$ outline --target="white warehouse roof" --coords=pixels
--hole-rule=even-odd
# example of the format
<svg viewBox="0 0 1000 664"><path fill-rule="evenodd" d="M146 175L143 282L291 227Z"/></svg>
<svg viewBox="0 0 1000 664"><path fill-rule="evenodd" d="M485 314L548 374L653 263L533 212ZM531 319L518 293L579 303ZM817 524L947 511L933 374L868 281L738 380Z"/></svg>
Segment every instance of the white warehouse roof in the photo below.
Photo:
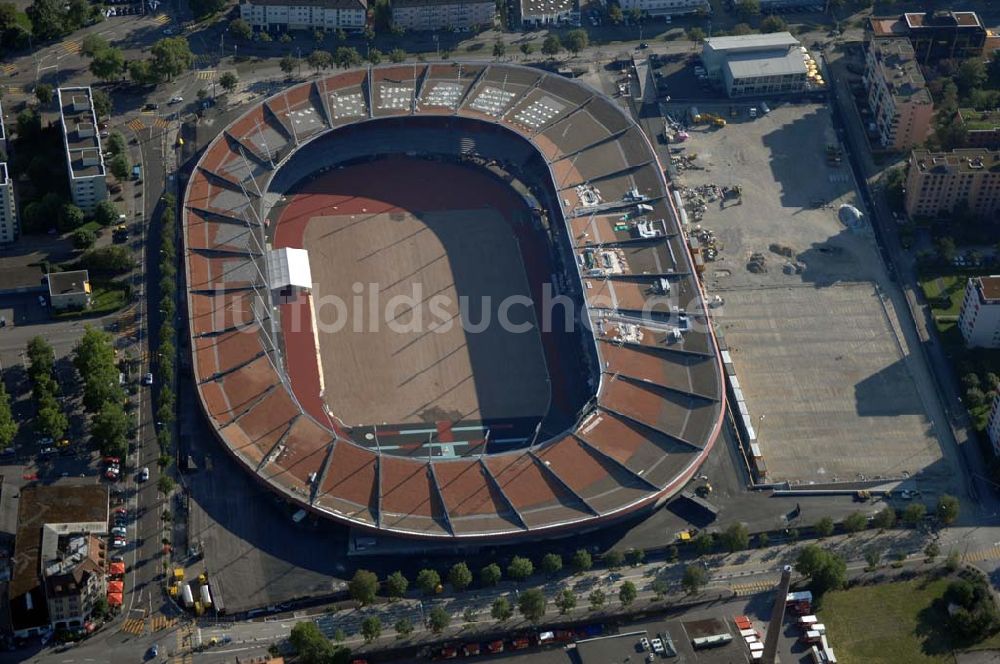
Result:
<svg viewBox="0 0 1000 664"><path fill-rule="evenodd" d="M269 286L272 290L284 288L291 286L299 288L311 289L313 285L307 249L281 248L269 251L267 261Z"/></svg>
<svg viewBox="0 0 1000 664"><path fill-rule="evenodd" d="M741 53L730 53L726 60L726 64L733 79L741 79L750 77L798 74L805 75L807 70L802 54L798 49L786 50L782 49L765 52Z"/></svg>
<svg viewBox="0 0 1000 664"><path fill-rule="evenodd" d="M718 52L756 51L774 49L786 49L799 46L800 42L788 32L778 32L773 33L719 37L713 37L705 40L705 45Z"/></svg>

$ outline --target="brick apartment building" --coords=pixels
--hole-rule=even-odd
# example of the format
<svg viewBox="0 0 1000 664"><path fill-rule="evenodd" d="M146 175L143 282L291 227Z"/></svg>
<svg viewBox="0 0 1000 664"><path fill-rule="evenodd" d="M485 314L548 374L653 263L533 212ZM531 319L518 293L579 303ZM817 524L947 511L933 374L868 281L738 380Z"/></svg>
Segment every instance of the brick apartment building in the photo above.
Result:
<svg viewBox="0 0 1000 664"><path fill-rule="evenodd" d="M934 113L933 101L914 57L913 49L906 39L875 39L867 43L864 80L868 93L868 104L873 114L875 127L880 145L887 150L907 150L923 143L929 134Z"/></svg>
<svg viewBox="0 0 1000 664"><path fill-rule="evenodd" d="M909 216L937 217L949 214L963 204L967 205L970 212L978 217L989 218L1000 209L1000 151L991 151L971 148L942 153L933 153L922 149L911 152L905 189L904 206Z"/></svg>

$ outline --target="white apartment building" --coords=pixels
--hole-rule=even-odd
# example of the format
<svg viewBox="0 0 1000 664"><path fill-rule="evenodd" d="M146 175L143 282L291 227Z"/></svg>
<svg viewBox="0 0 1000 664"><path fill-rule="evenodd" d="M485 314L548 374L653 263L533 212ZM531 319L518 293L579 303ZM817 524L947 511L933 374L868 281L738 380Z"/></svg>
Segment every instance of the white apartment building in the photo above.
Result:
<svg viewBox="0 0 1000 664"><path fill-rule="evenodd" d="M106 174L96 116L93 106L90 87L58 88L58 96L71 193L73 203L87 213L92 212L98 203L108 197Z"/></svg>
<svg viewBox="0 0 1000 664"><path fill-rule="evenodd" d="M12 243L19 237L19 226L16 212L13 182L10 178L6 161L0 156L0 245ZM3 119L2 106L0 106L0 149L6 154L6 139Z"/></svg>
<svg viewBox="0 0 1000 664"><path fill-rule="evenodd" d="M540 27L550 25L580 25L580 15L579 6L576 0L519 0L521 28L534 27Z"/></svg>
<svg viewBox="0 0 1000 664"><path fill-rule="evenodd" d="M974 277L968 280L960 312L959 327L967 346L971 347L1000 348L1000 275Z"/></svg>
<svg viewBox="0 0 1000 664"><path fill-rule="evenodd" d="M620 6L623 12L627 12L637 9L651 16L665 16L691 14L700 11L711 12L711 6L709 0L620 0Z"/></svg>
<svg viewBox="0 0 1000 664"><path fill-rule="evenodd" d="M496 10L495 2L487 0L391 0L392 22L410 31L421 31L470 28L474 26L493 26Z"/></svg>
<svg viewBox="0 0 1000 664"><path fill-rule="evenodd" d="M907 150L924 143L930 130L934 112L933 100L915 58L913 49L908 40L903 38L872 39L867 46L865 71L863 79L868 91L868 104L874 116L874 127L882 147L891 150Z"/></svg>
<svg viewBox="0 0 1000 664"><path fill-rule="evenodd" d="M1000 393L994 399L988 420L987 429L987 434L990 441L996 454L1000 454Z"/></svg>
<svg viewBox="0 0 1000 664"><path fill-rule="evenodd" d="M318 29L329 30L362 31L366 25L367 11L367 0L240 0L240 17L257 30L313 30Z"/></svg>

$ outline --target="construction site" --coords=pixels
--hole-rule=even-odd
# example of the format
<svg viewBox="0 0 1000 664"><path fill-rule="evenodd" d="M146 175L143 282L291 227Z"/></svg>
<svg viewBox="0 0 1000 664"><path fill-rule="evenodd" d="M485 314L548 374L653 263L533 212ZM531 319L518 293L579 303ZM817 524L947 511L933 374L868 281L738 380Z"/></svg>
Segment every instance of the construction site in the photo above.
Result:
<svg viewBox="0 0 1000 664"><path fill-rule="evenodd" d="M892 297L892 285L879 256L829 108L815 104L744 104L665 107L664 136L670 155L669 171L696 264L703 275L728 374L736 378L729 396L747 456L751 458L756 483L795 485L894 480L932 492L948 490L958 462L945 458L937 427L943 425L927 369L904 336Z"/></svg>

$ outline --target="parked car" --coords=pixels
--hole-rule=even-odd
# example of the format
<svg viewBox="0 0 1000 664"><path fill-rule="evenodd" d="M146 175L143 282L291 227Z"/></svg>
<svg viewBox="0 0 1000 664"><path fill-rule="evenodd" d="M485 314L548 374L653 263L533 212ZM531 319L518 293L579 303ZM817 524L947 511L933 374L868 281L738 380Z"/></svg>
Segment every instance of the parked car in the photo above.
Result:
<svg viewBox="0 0 1000 664"><path fill-rule="evenodd" d="M184 101L182 96L173 96L169 101L170 104L174 104L181 103Z"/></svg>
<svg viewBox="0 0 1000 664"><path fill-rule="evenodd" d="M120 526L116 526L111 529L112 534L116 536L123 537L127 536L127 532L125 528Z"/></svg>
<svg viewBox="0 0 1000 664"><path fill-rule="evenodd" d="M148 467L143 467L141 471L139 477L139 481L144 482L149 480L150 474Z"/></svg>
<svg viewBox="0 0 1000 664"><path fill-rule="evenodd" d="M152 386L154 381L152 373L146 373L143 378L142 383L146 386Z"/></svg>
<svg viewBox="0 0 1000 664"><path fill-rule="evenodd" d="M119 537L115 537L112 542L112 547L118 549L125 548L128 543L126 539Z"/></svg>
<svg viewBox="0 0 1000 664"><path fill-rule="evenodd" d="M103 458L104 463L110 465L118 465L120 462L120 458L115 456L107 456Z"/></svg>
<svg viewBox="0 0 1000 664"><path fill-rule="evenodd" d="M51 455L56 453L57 452L56 448L52 447L44 447L40 452L41 455Z"/></svg>

